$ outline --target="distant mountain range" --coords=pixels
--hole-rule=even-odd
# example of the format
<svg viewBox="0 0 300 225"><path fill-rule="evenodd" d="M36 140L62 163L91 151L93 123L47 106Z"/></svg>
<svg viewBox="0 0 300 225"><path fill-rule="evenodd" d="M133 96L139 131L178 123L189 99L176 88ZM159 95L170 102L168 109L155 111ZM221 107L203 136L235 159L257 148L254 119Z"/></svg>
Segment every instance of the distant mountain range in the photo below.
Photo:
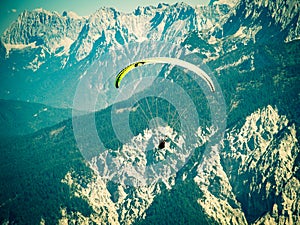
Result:
<svg viewBox="0 0 300 225"><path fill-rule="evenodd" d="M81 76L87 73L94 61L101 60L101 56L112 49L132 43L139 43L143 41L151 41L170 42L178 45L183 41L190 31L198 31L211 28L214 24L218 23L220 18L229 11L228 5L201 6L195 8L183 3L178 3L173 5L160 4L156 7L139 7L132 13L127 14L119 12L111 8L102 8L87 18L77 16L73 13L65 12L61 15L57 13L39 9L31 12L25 11L19 17L4 33L1 39L1 59L4 65L1 80L1 89L0 98L7 99L16 99L33 102L42 103L56 107L72 107L74 92ZM114 66L117 60L116 56L112 56Z"/></svg>
<svg viewBox="0 0 300 225"><path fill-rule="evenodd" d="M8 28L1 39L0 53L1 67L0 97L7 100L2 101L4 116L1 125L14 120L20 104L28 114L20 125L26 132L15 132L19 137L1 139L0 223L32 224L206 224L298 224L300 220L299 202L300 184L299 130L300 106L300 44L299 15L300 3L292 0L244 0L231 4L221 1L211 1L210 5L194 8L181 2L173 5L160 4L156 7L138 7L133 13L125 14L110 8L102 8L89 17L78 17L75 13L67 12L60 14L42 9L22 13L17 21ZM152 43L159 42L180 45L202 58L219 83L226 104L227 126L221 140L213 145L209 145L219 127L212 127L209 121L209 109L206 104L196 105L200 119L197 135L198 140L193 153L185 164L168 179L162 179L145 186L124 185L113 180L117 176L126 177L124 166L157 165L170 157L170 167L159 167L166 170L179 162L173 160L174 151L184 147L180 143L184 135L177 129L169 131L165 151L145 151L144 147L152 144L151 133L147 128L149 121L140 120L139 113L154 115L161 100L154 97L133 107L128 121L134 128L136 135L126 143L121 142L112 127L112 105L108 99L111 90L97 79L98 69L92 73L86 87L107 95L101 110L77 117L93 121L106 149L94 148L91 131L87 129L85 133L86 143L85 147L91 158L89 165L83 157L74 128L74 118L62 121L57 119L70 116L68 110L55 110L47 105L63 108L72 107L76 87L82 78L94 70L93 63L100 61L98 65L112 65L115 70L118 60L130 48L124 47L124 52L118 52L119 47L137 43L131 50L138 49L144 41ZM192 92L193 86L188 79L180 79L183 71L164 67L160 73L169 73L169 79L189 91L190 97L197 102L206 102L201 92ZM42 116L46 106L51 114L43 118L41 124L31 126L34 115ZM47 104L41 106L11 101L20 100ZM30 130L36 131L27 135L21 135ZM107 56L111 64L102 61ZM143 112L143 104L149 111ZM94 82L102 84L100 89ZM175 115L171 109L164 109ZM142 96L142 92L133 97ZM152 55L162 54L158 51Z"/></svg>

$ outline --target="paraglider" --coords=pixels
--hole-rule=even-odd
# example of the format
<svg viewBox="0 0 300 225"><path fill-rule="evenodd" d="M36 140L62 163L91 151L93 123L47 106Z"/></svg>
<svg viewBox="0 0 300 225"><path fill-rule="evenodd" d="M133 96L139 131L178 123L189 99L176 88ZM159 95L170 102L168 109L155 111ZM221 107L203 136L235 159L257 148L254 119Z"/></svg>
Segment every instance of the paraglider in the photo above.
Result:
<svg viewBox="0 0 300 225"><path fill-rule="evenodd" d="M164 149L165 147L166 142L167 140L167 136L165 136L165 138L159 140L159 143L158 148L160 149Z"/></svg>
<svg viewBox="0 0 300 225"><path fill-rule="evenodd" d="M195 65L185 61L175 58L159 57L155 57L157 58L148 58L137 61L130 64L123 69L117 74L115 82L115 87L119 89L121 81L129 72L137 67L148 64L154 64L158 63L165 64L170 64L182 67L191 71L195 73L201 77L203 79L204 79L209 86L211 91L215 93L215 88L213 83L210 77L201 69Z"/></svg>
<svg viewBox="0 0 300 225"><path fill-rule="evenodd" d="M165 140L161 139L163 140L160 140L160 142L158 146L159 149L164 149L165 147Z"/></svg>

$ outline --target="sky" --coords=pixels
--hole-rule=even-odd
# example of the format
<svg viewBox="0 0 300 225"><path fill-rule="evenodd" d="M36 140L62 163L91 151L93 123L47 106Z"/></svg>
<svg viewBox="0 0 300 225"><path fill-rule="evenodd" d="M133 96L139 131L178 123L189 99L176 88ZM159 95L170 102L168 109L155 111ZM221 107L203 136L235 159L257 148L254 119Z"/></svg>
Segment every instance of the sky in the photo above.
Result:
<svg viewBox="0 0 300 225"><path fill-rule="evenodd" d="M91 14L101 7L113 7L120 11L125 12L132 12L138 6L143 6L152 5L157 6L161 2L172 4L178 2L184 2L193 6L198 5L208 4L209 0L0 0L0 35L2 35L4 31L13 21L17 19L18 15L25 10L32 10L36 8L43 8L50 11L56 11L60 13L64 11L72 11L76 13L81 16L85 16Z"/></svg>

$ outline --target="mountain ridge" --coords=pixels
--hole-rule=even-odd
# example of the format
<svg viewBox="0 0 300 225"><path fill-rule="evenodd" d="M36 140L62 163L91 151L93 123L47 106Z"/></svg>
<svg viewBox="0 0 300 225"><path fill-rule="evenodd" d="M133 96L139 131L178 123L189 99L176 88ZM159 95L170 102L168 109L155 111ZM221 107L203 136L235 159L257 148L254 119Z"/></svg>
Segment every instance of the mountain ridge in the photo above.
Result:
<svg viewBox="0 0 300 225"><path fill-rule="evenodd" d="M13 23L1 39L1 46L6 49L0 57L3 62L5 70L0 78L2 87L0 93L0 97L4 99L13 99L18 98L24 101L31 101L61 108L72 107L74 91L80 80L85 74L90 73L89 69L93 63L98 61L106 54L114 54L114 50L119 47L127 47L133 44L142 45L145 41L170 44L169 42L179 45L191 28L196 29L203 27L210 27L219 20L222 15L228 12L229 7L225 5L201 6L193 8L185 3L170 5L160 5L156 7L144 7L145 12L138 15L121 13L111 8L103 8L98 10L88 18L70 18L67 13L62 15L41 10L30 12L24 12L17 21ZM160 55L160 49L152 50L154 55ZM116 66L118 58L114 55L112 64ZM20 85L17 90L13 84L21 80ZM53 92L50 96L46 90L53 88ZM32 93L29 89L34 89L37 93ZM54 31L50 26L55 26Z"/></svg>
<svg viewBox="0 0 300 225"><path fill-rule="evenodd" d="M300 45L298 27L293 21L298 19L298 3L289 0L271 1L255 1L245 0L238 3L231 12L225 5L223 18L217 16L218 24L213 28L208 20L204 22L208 29L201 31L188 31L187 36L181 44L190 48L193 53L201 55L215 76L221 88L226 103L227 125L223 139L211 146L210 141L217 127L211 127L206 119L206 104L198 105L201 122L197 134L197 141L193 153L178 171L147 186L131 185L123 182L133 166L143 169L143 165L158 165L156 169L165 169L158 164L171 157L170 167L180 162L172 158L178 149L177 144L184 147L184 137L176 130L167 130L168 138L165 149L160 151L153 144L156 140L152 136L147 120L139 120L138 113L143 114L139 108L133 106L129 123L137 134L126 143L121 143L112 127L111 116L111 104L101 110L81 117L91 118L105 147L93 146L92 130L85 129L85 143L77 143L74 125L70 119L28 135L4 140L0 144L1 153L0 206L0 223L37 224L95 223L100 224L155 224L174 223L191 224L199 223L208 224L299 224L300 175L299 138L300 111L298 107L300 103L299 94ZM126 35L126 27L114 19L124 15L112 9L99 9L90 20L91 24L85 22L75 35L81 36L69 48L61 46L55 52L42 44L37 49L30 41L31 47L10 50L8 55L2 41L0 48L1 56L8 69L1 66L1 83L6 97L24 96L25 100L44 101L52 97L62 104L63 93L71 95L70 89L76 89L76 80L86 75L91 62L99 60L103 52L137 36ZM196 9L177 5L179 11L168 16L163 11L168 5L162 4L157 7L162 11L153 11L153 7L140 7L133 13L151 17L150 25L158 41L162 34L170 35L180 31L163 28L188 20L188 25L199 26L185 17L188 9L192 16ZM173 82L188 85L191 97L202 103L201 92L194 92L188 78L182 77L176 69L167 70ZM89 165L78 148L86 143L86 151L92 155L98 152ZM101 15L107 11L104 28L90 25L101 21ZM100 90L107 89L96 76L91 78L91 84L100 83ZM203 11L203 18L223 6L214 6L213 11ZM57 19L64 27L69 17L66 12L63 19ZM155 172L155 168L142 178L147 179ZM150 142L154 151L144 151ZM110 31L115 24L118 28L119 33ZM269 33L274 38L266 42ZM274 14L278 8L283 13ZM26 80L23 88L19 82ZM55 97L56 90L62 91ZM176 20L168 21L174 15ZM128 178L141 178L135 175Z"/></svg>
<svg viewBox="0 0 300 225"><path fill-rule="evenodd" d="M173 5L160 4L156 7L139 7L132 13L125 13L119 12L112 8L101 8L88 17L73 17L66 13L61 14L44 10L35 10L31 12L26 11L21 14L17 21L10 26L4 33L1 39L7 50L7 55L12 48L23 48L27 46L34 48L43 44L46 51L59 56L68 52L72 44L78 39L85 40L76 54L82 54L75 57L80 60L87 56L92 47L93 43L102 36L105 35L107 44L124 44L133 41L141 41L146 39L159 40L166 40L178 42L179 37L186 34L187 28L183 26L176 29L175 26L182 26L179 24L173 25L174 21L184 20L189 29L201 29L212 25L213 22L207 21L208 18L201 17L201 12L205 6L195 8L183 3L177 3ZM60 34L58 30L52 31L52 38L48 39L47 23L51 26L51 20L57 24L59 29L62 29L64 35ZM221 15L228 10L225 5L217 12ZM38 27L35 25L31 28L26 28L26 24L37 23ZM87 23L90 28L87 32L83 30ZM217 14L209 20L217 21ZM220 6L211 6L211 8L216 8ZM40 24L46 26L39 28ZM19 29L26 29L20 32ZM26 35L23 37L17 34ZM189 18L190 22L185 20ZM133 25L137 28L130 27ZM37 31L33 29L38 28Z"/></svg>

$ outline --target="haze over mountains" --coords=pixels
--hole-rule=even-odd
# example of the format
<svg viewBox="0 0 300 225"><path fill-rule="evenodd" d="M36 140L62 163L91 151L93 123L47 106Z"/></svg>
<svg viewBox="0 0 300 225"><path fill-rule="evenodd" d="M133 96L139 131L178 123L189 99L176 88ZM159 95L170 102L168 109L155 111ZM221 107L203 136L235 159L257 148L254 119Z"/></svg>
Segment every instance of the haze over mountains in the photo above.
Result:
<svg viewBox="0 0 300 225"><path fill-rule="evenodd" d="M299 2L291 0L268 1L264 0L243 0L230 4L226 1L213 1L207 6L192 7L184 3L169 5L161 3L156 7L139 7L132 13L126 14L111 8L102 8L88 17L80 17L72 12L55 13L42 9L23 12L1 37L0 56L0 97L5 110L1 109L2 115L9 115L12 122L19 103L28 113L22 119L22 127L26 132L14 132L18 137L1 139L0 220L2 224L73 224L77 223L114 224L298 224L300 220L299 202L300 184L299 132L300 104L299 86L300 56ZM196 105L200 118L196 147L186 163L168 177L144 186L125 185L112 179L104 179L103 175L127 177L117 162L122 162L128 166L142 165L145 161L145 168L158 165L163 165L160 169L173 168L184 155L176 152L183 148L184 135L175 126L165 131L168 136L166 151L145 151L144 147L153 144L152 130L146 128L148 123L138 119L142 106L148 104L149 115L156 111L159 100L152 98L153 102L141 100L137 108L133 107L129 121L137 134L126 143L121 143L111 124L111 111L115 105L109 100L113 92L109 87L100 85L99 70L93 70L93 65L108 65L104 59L109 59L113 74L117 72L120 56L130 50L137 50L145 43L169 43L189 49L194 55L202 58L220 86L225 102L227 125L222 138L218 143L210 144L219 127L213 127L209 121L209 108L205 103ZM72 108L77 85L86 75L90 76L86 84L87 90L108 96L98 108L96 114L85 114L82 118L92 119L105 147L100 155L93 155L91 169L82 154L74 129L74 124L67 108L53 112L49 118L41 117L42 124L34 127L31 132L29 128L34 118L42 116L46 107ZM201 91L193 92L194 83L182 78L183 72L175 68L164 68L160 72L169 74L169 79L185 88L195 102L206 102ZM161 49L153 48L149 55L163 55ZM45 103L37 112L32 103ZM95 149L86 147L86 151L94 153ZM158 164L170 159L169 164ZM173 113L171 106L167 111ZM119 48L124 49L117 54Z"/></svg>
<svg viewBox="0 0 300 225"><path fill-rule="evenodd" d="M10 137L18 135L22 135L32 133L41 129L45 127L52 126L63 120L70 118L72 114L72 109L60 109L51 107L41 104L24 102L12 100L0 100L0 116L1 124L0 137Z"/></svg>

